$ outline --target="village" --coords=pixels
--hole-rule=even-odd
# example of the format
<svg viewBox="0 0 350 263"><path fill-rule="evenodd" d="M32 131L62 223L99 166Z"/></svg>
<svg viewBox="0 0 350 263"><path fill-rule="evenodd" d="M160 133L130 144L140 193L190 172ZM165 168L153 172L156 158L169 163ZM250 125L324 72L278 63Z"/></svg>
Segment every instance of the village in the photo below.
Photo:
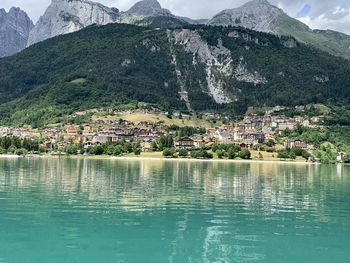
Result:
<svg viewBox="0 0 350 263"><path fill-rule="evenodd" d="M153 110L136 110L125 112L114 112L104 109L94 109L75 113L76 116L95 115L89 122L78 124L68 124L40 129L0 127L0 137L15 137L36 140L40 146L40 152L62 154L66 153L67 146L78 145L85 151L79 150L77 154L82 153L89 154L89 149L103 145L121 142L138 143L140 152L148 152L157 151L154 145L156 141L165 136L172 137L172 145L166 145L170 148L191 150L192 149L209 149L216 144L232 144L248 150L261 149L260 145L274 146L273 151L296 148L306 151L314 151L314 146L303 141L286 139L279 142L276 137L286 131L292 131L300 127L323 129L322 122L326 116L321 115L311 117L301 116L288 117L279 113L287 108L278 106L265 110L264 114L248 113L237 122L227 122L227 117L212 113L203 113L201 118L205 119L195 128L196 122L190 122L193 116L174 111L170 117L168 112L162 112ZM347 154L343 152L338 152L337 161L342 162ZM187 127L191 127L193 131L182 133L178 131ZM128 116L142 116L136 121L130 121ZM303 112L304 106L294 107L298 111ZM167 122L161 121L167 118ZM162 118L156 116L164 116Z"/></svg>

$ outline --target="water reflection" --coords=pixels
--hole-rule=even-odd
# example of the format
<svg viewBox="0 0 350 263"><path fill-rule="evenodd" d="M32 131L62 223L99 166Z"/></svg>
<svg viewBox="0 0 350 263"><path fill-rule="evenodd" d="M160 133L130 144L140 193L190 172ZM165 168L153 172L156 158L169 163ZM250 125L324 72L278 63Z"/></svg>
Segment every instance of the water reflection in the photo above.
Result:
<svg viewBox="0 0 350 263"><path fill-rule="evenodd" d="M56 226L55 230L65 248L79 251L83 254L87 247L94 251L105 251L103 255L112 257L120 262L135 262L143 256L134 253L140 249L154 249L151 244L156 244L162 249L153 255L156 262L230 262L261 261L274 262L271 257L271 246L280 252L287 243L296 242L295 249L311 249L315 241L297 248L297 241L315 238L320 230L335 225L336 231L349 233L350 205L349 193L350 179L350 167L298 164L260 163L228 163L157 161L142 160L137 161L71 159L61 158L29 159L0 159L2 170L0 177L0 200L5 200L0 207L4 213L0 223L10 223L38 225L41 229ZM90 248L91 236L101 239L96 247ZM320 255L323 241L321 237L316 252ZM94 262L92 255L85 255L85 262ZM109 246L101 248L101 244L105 244L106 240L113 241ZM118 233L118 238L109 236L111 233ZM26 222L19 223L19 218L25 218ZM11 206L12 199L16 201L16 206Z"/></svg>

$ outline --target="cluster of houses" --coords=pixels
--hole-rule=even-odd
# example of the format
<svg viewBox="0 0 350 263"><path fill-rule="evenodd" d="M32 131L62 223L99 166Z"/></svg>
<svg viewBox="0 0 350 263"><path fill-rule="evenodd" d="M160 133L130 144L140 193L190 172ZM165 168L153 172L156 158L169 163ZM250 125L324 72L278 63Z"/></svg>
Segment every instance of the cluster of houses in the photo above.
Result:
<svg viewBox="0 0 350 263"><path fill-rule="evenodd" d="M167 134L167 126L162 123L152 123L145 121L134 123L124 120L107 120L99 119L86 125L65 125L61 127L49 128L40 131L23 128L19 129L6 127L0 127L0 136L14 135L20 137L40 138L44 147L49 150L56 149L62 149L68 145L75 143L82 143L86 149L92 147L110 142L125 141L140 141L143 152L152 150L152 143L159 138ZM305 126L311 126L313 122L318 122L323 119L321 115L314 120L310 120L299 116L291 118L281 115L273 115L274 112L284 109L280 107L276 107L265 112L265 115L250 114L245 116L241 122L234 124L226 125L216 128L207 128L205 134L199 135L194 135L190 137L179 138L175 141L174 146L180 148L197 148L208 147L215 143L233 143L245 148L252 149L255 145L275 140L274 135L278 132L295 129L298 125ZM295 147L305 149L309 148L307 144L300 141L288 141L284 144L286 148L291 148ZM100 112L96 109L77 113L77 115ZM218 118L219 116L208 114L212 118ZM159 114L168 114L160 112Z"/></svg>

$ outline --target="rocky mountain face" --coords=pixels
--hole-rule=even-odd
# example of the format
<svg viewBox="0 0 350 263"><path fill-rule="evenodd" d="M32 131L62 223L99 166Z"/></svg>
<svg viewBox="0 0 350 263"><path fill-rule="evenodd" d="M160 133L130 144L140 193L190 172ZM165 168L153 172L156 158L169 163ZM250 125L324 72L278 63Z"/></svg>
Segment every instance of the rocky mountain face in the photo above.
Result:
<svg viewBox="0 0 350 263"><path fill-rule="evenodd" d="M301 43L309 44L333 55L339 56L350 59L350 36L338 32L326 30L313 30L298 20L290 17L280 9L272 5L266 0L253 0L238 8L225 10L219 13L209 20L208 25L233 26L239 26L258 31L263 32L271 33L279 35L292 36Z"/></svg>
<svg viewBox="0 0 350 263"><path fill-rule="evenodd" d="M110 23L122 23L164 28L168 26L169 28L186 25L190 23L197 24L202 22L186 18L174 16L170 11L161 7L160 3L156 0L143 0L137 3L124 13L115 8L110 8L98 3L93 2L86 0L52 0L51 4L48 8L43 16L39 20L30 34L27 47L33 44L55 36L74 32L92 24L103 25Z"/></svg>
<svg viewBox="0 0 350 263"><path fill-rule="evenodd" d="M141 17L158 16L174 16L170 11L161 7L160 3L156 0L145 0L138 2L133 6L126 12L129 15Z"/></svg>
<svg viewBox="0 0 350 263"><path fill-rule="evenodd" d="M274 32L274 29L279 17L285 13L280 9L269 4L269 2L265 0L254 0L247 3L241 7L233 9L228 9L221 12L213 17L208 23L209 25L234 26L240 26L254 30L258 31L271 33Z"/></svg>
<svg viewBox="0 0 350 263"><path fill-rule="evenodd" d="M14 8L14 7L9 10L8 14L4 9L0 9L0 57L10 56L20 51L25 48L27 43L30 30L34 27L32 22L26 13L18 8Z"/></svg>
<svg viewBox="0 0 350 263"><path fill-rule="evenodd" d="M119 10L114 8L109 8L101 4L84 0L52 0L51 4L30 33L27 46L29 46L33 44L55 36L74 32L92 24L105 25L105 24L117 22L119 17Z"/></svg>

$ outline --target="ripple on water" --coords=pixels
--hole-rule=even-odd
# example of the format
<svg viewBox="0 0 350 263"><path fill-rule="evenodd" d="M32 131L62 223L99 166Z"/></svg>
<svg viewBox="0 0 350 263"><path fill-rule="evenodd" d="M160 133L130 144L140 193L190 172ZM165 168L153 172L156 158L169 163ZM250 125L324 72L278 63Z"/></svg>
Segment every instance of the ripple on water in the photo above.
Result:
<svg viewBox="0 0 350 263"><path fill-rule="evenodd" d="M350 257L348 246L350 240L350 167L344 167L344 176L338 177L336 168L325 166L307 166L279 164L233 163L228 164L210 163L160 162L56 159L48 160L0 160L3 172L0 177L0 262L38 262L38 254L45 263L68 262L71 258L78 262L143 262L151 256L152 262L285 262L286 258L293 262L341 262Z"/></svg>

